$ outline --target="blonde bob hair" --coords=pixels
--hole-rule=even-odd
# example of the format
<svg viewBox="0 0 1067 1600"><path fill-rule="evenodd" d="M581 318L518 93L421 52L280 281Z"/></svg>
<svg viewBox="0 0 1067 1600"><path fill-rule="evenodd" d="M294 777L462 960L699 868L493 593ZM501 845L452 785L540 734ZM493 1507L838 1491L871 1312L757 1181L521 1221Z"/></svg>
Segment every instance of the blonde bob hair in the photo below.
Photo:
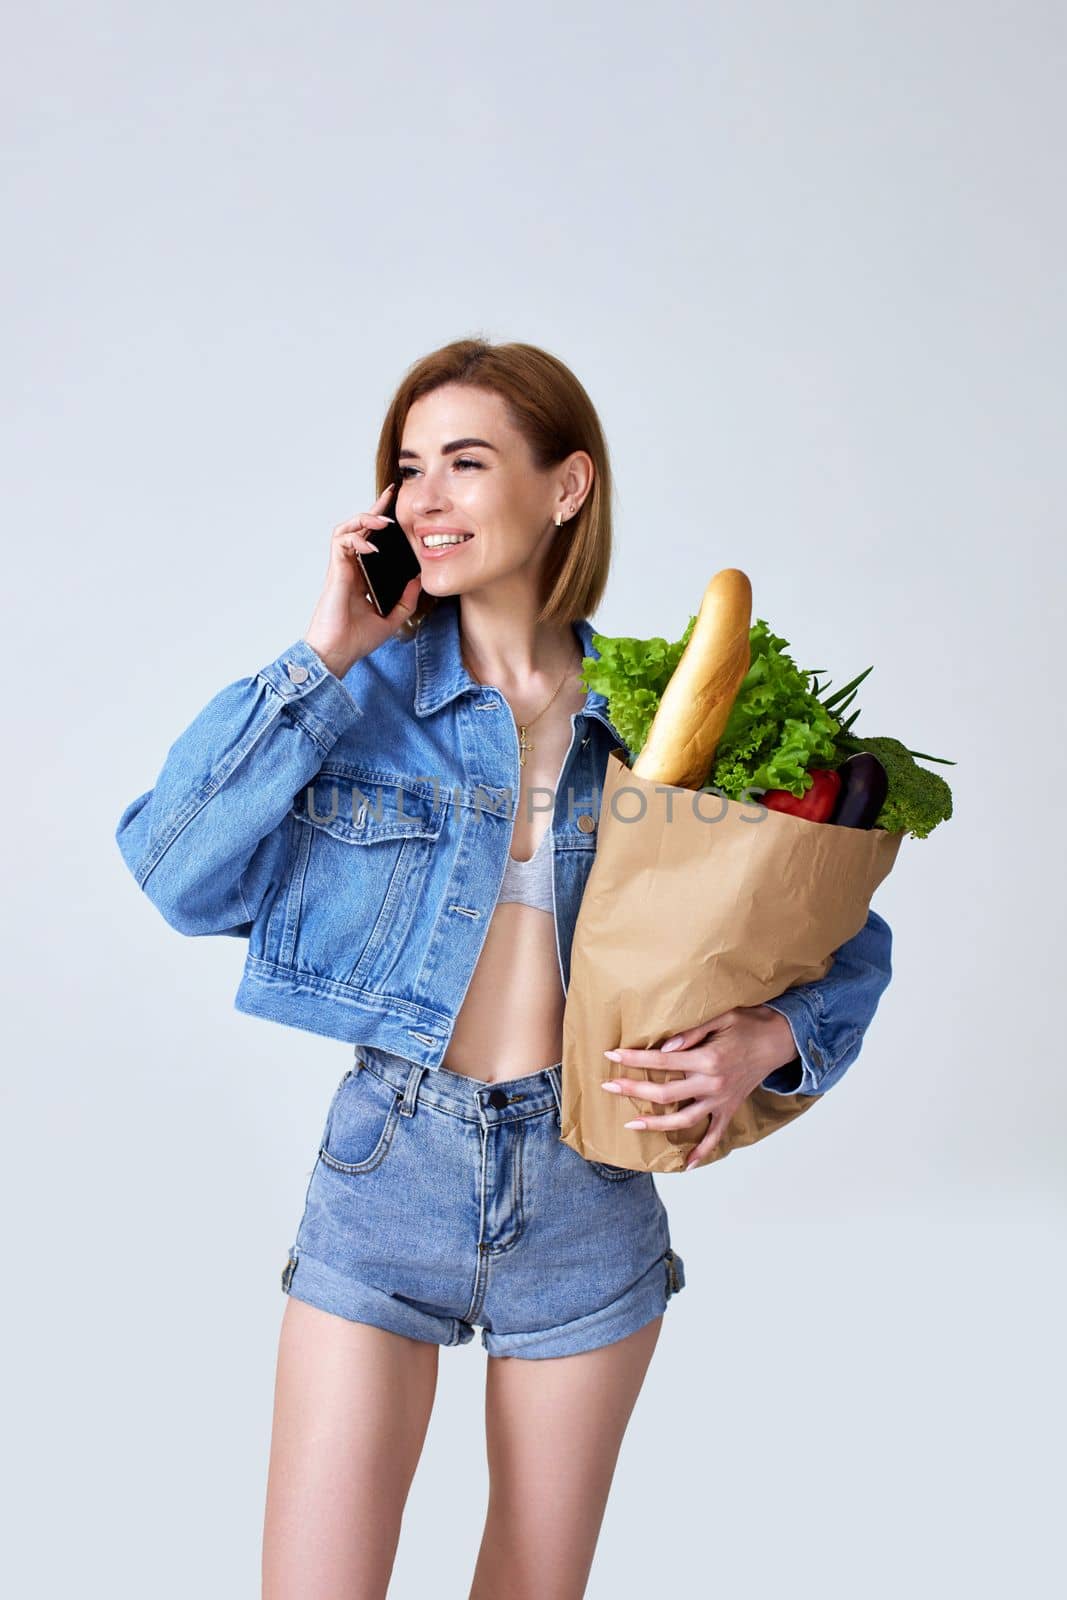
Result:
<svg viewBox="0 0 1067 1600"><path fill-rule="evenodd" d="M504 400L511 423L525 439L535 468L545 472L577 449L589 453L594 469L592 486L575 517L558 529L546 563L538 622L567 623L592 616L606 588L611 555L613 486L608 450L600 422L589 395L570 369L555 356L531 344L511 342L495 345L481 338L456 340L419 359L405 374L384 417L375 459L376 498L398 474L398 456L408 409L422 396L448 383L494 392ZM409 624L402 627L398 637L410 639L439 601L423 591Z"/></svg>

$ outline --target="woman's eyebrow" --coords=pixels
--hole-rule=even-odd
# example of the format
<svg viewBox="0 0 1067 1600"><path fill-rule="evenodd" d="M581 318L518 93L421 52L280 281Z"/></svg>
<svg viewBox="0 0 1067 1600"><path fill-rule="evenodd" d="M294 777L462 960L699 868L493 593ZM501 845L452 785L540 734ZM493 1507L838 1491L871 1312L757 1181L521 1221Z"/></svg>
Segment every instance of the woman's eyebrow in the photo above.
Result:
<svg viewBox="0 0 1067 1600"><path fill-rule="evenodd" d="M482 446L494 450L498 449L488 441L474 437L468 437L442 445L440 453L444 456L472 446ZM398 454L398 459L411 458L417 458L418 453L409 449L399 449Z"/></svg>

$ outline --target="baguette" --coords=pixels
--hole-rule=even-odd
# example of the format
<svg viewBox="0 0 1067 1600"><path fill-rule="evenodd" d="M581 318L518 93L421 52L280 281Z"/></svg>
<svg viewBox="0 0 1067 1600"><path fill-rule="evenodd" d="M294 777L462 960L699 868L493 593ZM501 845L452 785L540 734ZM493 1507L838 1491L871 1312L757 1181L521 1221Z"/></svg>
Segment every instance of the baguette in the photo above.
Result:
<svg viewBox="0 0 1067 1600"><path fill-rule="evenodd" d="M646 740L631 769L640 778L696 790L707 780L717 747L750 662L749 635L751 623L752 593L749 578L739 569L727 568L717 572L707 585L693 631L662 696Z"/></svg>

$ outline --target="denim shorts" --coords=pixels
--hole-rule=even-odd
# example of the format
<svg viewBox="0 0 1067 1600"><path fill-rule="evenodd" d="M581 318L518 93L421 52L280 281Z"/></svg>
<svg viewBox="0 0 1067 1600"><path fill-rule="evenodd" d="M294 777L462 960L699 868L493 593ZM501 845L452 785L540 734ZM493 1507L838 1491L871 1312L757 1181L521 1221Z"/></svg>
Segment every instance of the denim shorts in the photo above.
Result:
<svg viewBox="0 0 1067 1600"><path fill-rule="evenodd" d="M478 1325L488 1354L538 1358L569 1355L620 1340L662 1313L670 1296L685 1285L684 1263L670 1246L668 1218L651 1174L587 1160L560 1139L561 1064L495 1085L443 1068L429 1069L378 1047L359 1046L330 1103L301 1221L281 1277L284 1292L335 1314L443 1346L467 1343Z"/></svg>

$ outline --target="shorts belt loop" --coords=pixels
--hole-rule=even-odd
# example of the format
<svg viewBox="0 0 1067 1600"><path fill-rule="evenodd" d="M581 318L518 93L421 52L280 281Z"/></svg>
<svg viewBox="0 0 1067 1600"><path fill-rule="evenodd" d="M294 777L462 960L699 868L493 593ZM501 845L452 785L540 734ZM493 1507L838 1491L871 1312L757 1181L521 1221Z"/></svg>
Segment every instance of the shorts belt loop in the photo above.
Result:
<svg viewBox="0 0 1067 1600"><path fill-rule="evenodd" d="M562 1127L562 1114L560 1070L556 1065L548 1070L548 1078L556 1104L559 1126Z"/></svg>
<svg viewBox="0 0 1067 1600"><path fill-rule="evenodd" d="M419 1088L424 1074L429 1070L427 1066L417 1063L412 1063L408 1076L400 1108L400 1114L410 1117L414 1114L416 1108Z"/></svg>

